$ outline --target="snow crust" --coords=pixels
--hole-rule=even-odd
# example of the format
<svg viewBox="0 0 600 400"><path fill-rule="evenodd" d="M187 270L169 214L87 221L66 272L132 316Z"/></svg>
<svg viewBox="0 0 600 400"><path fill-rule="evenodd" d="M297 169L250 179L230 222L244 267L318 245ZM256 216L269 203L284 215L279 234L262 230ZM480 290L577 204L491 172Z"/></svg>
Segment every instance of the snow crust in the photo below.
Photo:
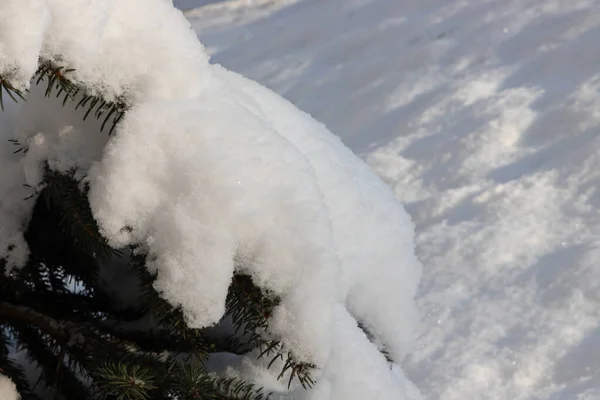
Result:
<svg viewBox="0 0 600 400"><path fill-rule="evenodd" d="M89 184L91 208L103 234L115 248L134 244L149 255L148 267L159 274L155 286L173 306L181 306L189 324L198 328L213 325L224 315L226 293L235 269L250 274L258 285L279 295L282 300L271 319L270 330L299 360L317 364L315 389L293 391L294 398L322 400L413 399L398 365L392 369L379 350L385 350L395 362L406 356L417 321L414 301L421 266L413 252L413 224L386 184L322 125L274 93L219 66L211 65L184 16L165 0L55 0L18 2L0 0L23 17L22 26L0 18L0 46L17 35L18 51L0 52L0 74L15 86L25 88L38 58L74 69L71 78L108 99L122 99L131 107L110 140L93 119L82 122L82 112L43 97L43 90L33 87L28 103L11 107L0 118L1 138L12 139L27 150L12 154L14 143L1 143L0 210L0 253L14 266L23 265L28 255L21 235L34 200L21 200L43 185L43 167L74 174ZM374 339L370 342L359 322Z"/></svg>

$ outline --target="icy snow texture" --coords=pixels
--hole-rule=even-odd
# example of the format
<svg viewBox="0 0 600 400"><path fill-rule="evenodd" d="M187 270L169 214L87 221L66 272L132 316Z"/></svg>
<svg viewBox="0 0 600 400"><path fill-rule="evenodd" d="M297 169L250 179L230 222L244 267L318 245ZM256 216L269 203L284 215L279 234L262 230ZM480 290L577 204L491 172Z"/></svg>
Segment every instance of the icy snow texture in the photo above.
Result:
<svg viewBox="0 0 600 400"><path fill-rule="evenodd" d="M0 400L19 400L20 396L19 396L14 383L7 377L3 375L0 375Z"/></svg>
<svg viewBox="0 0 600 400"><path fill-rule="evenodd" d="M3 157L3 162L15 172L0 187L4 193L21 192L23 182L35 188L42 183L42 165L61 172L72 171L89 184L91 208L103 234L114 247L137 244L150 255L148 267L159 274L155 286L174 306L181 306L191 327L211 326L224 316L226 292L235 269L250 274L258 285L277 293L282 300L271 319L270 329L300 360L317 363L317 385L313 391L297 390L294 397L319 400L405 399L409 390L397 366L393 372L376 345L386 350L396 362L406 354L416 322L413 299L421 270L412 245L413 228L410 219L387 186L326 128L268 90L218 66L211 66L184 17L164 0L95 1L49 0L42 2L23 1L24 6L51 18L42 20L35 14L23 21L25 28L44 22L45 29L33 30L21 53L6 52L0 73L12 78L15 85L25 86L33 54L75 70L71 78L110 98L123 97L131 107L109 142L94 121L82 122L81 113L44 98L40 89L34 89L31 101L3 117L3 136L15 138L28 149L27 153ZM0 244L14 244L10 261L17 266L26 259L26 248L16 240L26 221L31 201L18 206L13 197L0 206L1 219L13 218L0 239ZM14 36L15 25L0 25L0 39ZM357 321L374 337L375 345L369 341Z"/></svg>

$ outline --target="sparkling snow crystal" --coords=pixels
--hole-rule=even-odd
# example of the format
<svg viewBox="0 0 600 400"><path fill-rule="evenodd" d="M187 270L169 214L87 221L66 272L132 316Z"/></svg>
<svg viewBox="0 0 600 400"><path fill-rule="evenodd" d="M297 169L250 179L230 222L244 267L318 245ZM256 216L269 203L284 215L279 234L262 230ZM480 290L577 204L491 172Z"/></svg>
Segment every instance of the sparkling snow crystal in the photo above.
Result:
<svg viewBox="0 0 600 400"><path fill-rule="evenodd" d="M210 63L184 17L165 0L0 0L1 8L19 17L19 25L4 12L0 18L0 73L18 87L27 87L38 57L74 69L72 79L109 99L121 99L131 106L110 141L94 122L83 122L80 113L46 98L33 88L30 101L0 116L0 129L3 139L15 139L30 151L13 155L11 145L1 142L0 213L0 250L14 266L22 265L28 254L21 236L33 201L23 202L25 183L35 188L42 183L43 163L58 171L73 171L89 183L91 208L104 235L115 248L136 243L149 254L149 268L158 273L156 287L172 305L181 306L191 327L215 325L224 314L226 293L235 269L250 274L258 285L276 293L282 300L271 319L270 330L301 360L317 364L315 389L293 391L296 399L362 400L367 399L409 399L409 388L397 365L392 370L377 346L398 362L407 352L417 320L413 301L421 269L414 255L412 223L385 184L322 125L263 87ZM373 337L373 344L356 324L360 323Z"/></svg>

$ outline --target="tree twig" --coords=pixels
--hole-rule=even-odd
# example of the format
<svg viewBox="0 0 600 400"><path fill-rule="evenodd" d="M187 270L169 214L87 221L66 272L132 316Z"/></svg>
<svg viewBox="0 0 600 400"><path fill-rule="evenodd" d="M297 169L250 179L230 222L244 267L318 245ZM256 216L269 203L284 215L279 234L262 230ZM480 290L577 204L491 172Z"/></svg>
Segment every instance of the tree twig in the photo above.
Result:
<svg viewBox="0 0 600 400"><path fill-rule="evenodd" d="M5 302L0 301L0 317L3 317L25 323L34 325L56 338L68 341L69 337L65 329L65 323L54 319L38 312L31 308L20 306Z"/></svg>

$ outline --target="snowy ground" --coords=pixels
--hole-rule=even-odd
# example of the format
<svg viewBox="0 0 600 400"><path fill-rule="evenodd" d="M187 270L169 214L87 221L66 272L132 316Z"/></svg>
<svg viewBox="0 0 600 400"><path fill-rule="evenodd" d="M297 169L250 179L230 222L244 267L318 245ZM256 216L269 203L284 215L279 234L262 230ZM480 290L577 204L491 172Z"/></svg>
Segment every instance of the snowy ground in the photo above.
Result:
<svg viewBox="0 0 600 400"><path fill-rule="evenodd" d="M196 9L187 14L214 60L273 89L326 124L383 176L405 203L417 226L417 251L426 268L417 300L423 317L418 339L405 364L406 371L429 399L451 400L600 399L600 191L596 190L600 180L600 8L597 0L304 0L300 2L267 0L232 0Z"/></svg>

